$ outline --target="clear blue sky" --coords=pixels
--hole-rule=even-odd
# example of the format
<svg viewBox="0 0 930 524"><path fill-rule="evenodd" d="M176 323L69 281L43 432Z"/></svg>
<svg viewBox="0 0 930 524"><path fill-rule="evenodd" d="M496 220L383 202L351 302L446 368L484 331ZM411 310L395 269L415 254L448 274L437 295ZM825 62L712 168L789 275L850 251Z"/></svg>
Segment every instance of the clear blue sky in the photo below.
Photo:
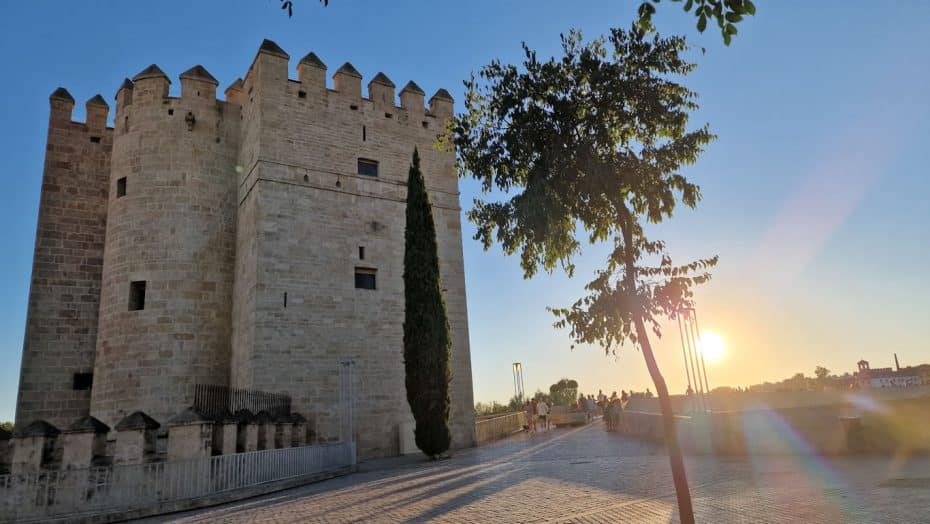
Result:
<svg viewBox="0 0 930 524"><path fill-rule="evenodd" d="M697 292L703 327L727 340L727 356L707 366L712 384L742 385L781 378L822 364L835 371L851 370L861 357L887 367L895 350L905 364L930 361L926 332L930 317L930 281L924 271L930 252L928 93L930 89L930 3L919 1L758 1L758 16L739 26L740 33L728 49L712 30L701 36L677 4L661 2L656 22L662 32L682 32L707 54L693 53L700 66L685 82L700 94L701 109L693 124L708 122L720 138L687 174L703 185L704 201L696 211L683 212L656 230L680 259L717 254L722 258L714 280ZM284 17L275 0L120 2L30 2L0 1L0 115L0 151L6 162L0 216L6 233L0 282L0 420L12 419L18 377L48 116L48 95L61 84L78 99L77 119L83 119L83 102L98 92L110 100L123 79L156 62L173 78L194 64L202 64L226 86L247 69L263 37L274 39L296 60L312 49L333 69L348 59L368 78L382 70L400 85L413 78L430 93L444 86L461 102L462 79L490 59L519 60L522 40L546 56L558 51L558 34L576 26L590 37L630 21L639 1L489 0L463 2L396 0L333 0L326 10L314 0L298 0L294 19ZM556 275L523 282L515 259L503 257L497 248L485 253L468 237L474 228L466 224L465 255L476 400L505 399L512 394L511 361L524 362L527 389L545 388L563 375L578 379L584 391L646 388L650 383L640 355L630 348L608 359L597 348L570 348L566 333L555 331L543 306L568 304L578 296L591 271L603 262L603 249L586 249L575 281ZM658 343L659 358L672 389L684 389L677 333L671 332ZM462 204L469 207L476 185L462 181Z"/></svg>

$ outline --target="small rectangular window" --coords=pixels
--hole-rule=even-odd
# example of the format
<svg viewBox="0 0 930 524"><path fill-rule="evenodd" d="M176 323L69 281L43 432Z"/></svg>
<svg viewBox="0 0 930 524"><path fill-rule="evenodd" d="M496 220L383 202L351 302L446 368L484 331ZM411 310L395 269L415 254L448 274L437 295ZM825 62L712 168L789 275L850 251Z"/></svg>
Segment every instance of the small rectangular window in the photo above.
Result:
<svg viewBox="0 0 930 524"><path fill-rule="evenodd" d="M358 174L368 176L378 177L378 162L373 160L358 158Z"/></svg>
<svg viewBox="0 0 930 524"><path fill-rule="evenodd" d="M366 126L363 126L362 131L362 139L363 141L367 141L367 130Z"/></svg>
<svg viewBox="0 0 930 524"><path fill-rule="evenodd" d="M305 99L307 95L308 94L304 91L298 91L298 97L302 99Z"/></svg>
<svg viewBox="0 0 930 524"><path fill-rule="evenodd" d="M88 373L74 373L73 378L73 390L88 390L92 388L93 378L93 373Z"/></svg>
<svg viewBox="0 0 930 524"><path fill-rule="evenodd" d="M117 180L116 189L116 197L118 198L122 197L126 195L126 177L122 177Z"/></svg>
<svg viewBox="0 0 930 524"><path fill-rule="evenodd" d="M131 311L144 310L145 305L146 281L133 281L130 285L129 308L127 308Z"/></svg>
<svg viewBox="0 0 930 524"><path fill-rule="evenodd" d="M100 143L101 141L101 137L99 136L91 136L90 138L90 142L93 143Z"/></svg>
<svg viewBox="0 0 930 524"><path fill-rule="evenodd" d="M376 270L369 268L355 268L355 287L358 289L363 289L376 290Z"/></svg>
<svg viewBox="0 0 930 524"><path fill-rule="evenodd" d="M365 258L365 247L363 246L359 246L358 249L358 255L360 260L364 260Z"/></svg>

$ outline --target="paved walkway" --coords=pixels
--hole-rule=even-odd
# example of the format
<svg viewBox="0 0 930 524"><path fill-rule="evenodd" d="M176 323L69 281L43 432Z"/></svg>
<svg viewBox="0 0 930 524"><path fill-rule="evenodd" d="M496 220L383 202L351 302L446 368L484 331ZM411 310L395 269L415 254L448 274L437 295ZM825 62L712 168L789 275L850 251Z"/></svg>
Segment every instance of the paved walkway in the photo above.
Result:
<svg viewBox="0 0 930 524"><path fill-rule="evenodd" d="M418 456L364 463L359 473L279 493L204 510L169 516L168 521L184 523L218 522L329 523L354 522L436 522L488 524L498 522L607 523L625 522L666 523L679 522L666 454L655 445L606 433L601 422L581 428L559 429L529 437L522 435L481 448L458 452L454 458L437 463L424 463ZM710 523L859 522L930 523L930 457L905 460L870 458L825 460L812 456L771 458L733 459L709 457L689 457L687 466L698 521Z"/></svg>

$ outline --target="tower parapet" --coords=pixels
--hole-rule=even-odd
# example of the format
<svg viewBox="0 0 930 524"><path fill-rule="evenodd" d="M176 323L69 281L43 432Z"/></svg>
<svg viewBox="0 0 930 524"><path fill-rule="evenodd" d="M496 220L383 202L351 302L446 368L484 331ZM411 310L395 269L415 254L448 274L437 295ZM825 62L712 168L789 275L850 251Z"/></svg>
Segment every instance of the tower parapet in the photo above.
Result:
<svg viewBox="0 0 930 524"><path fill-rule="evenodd" d="M152 64L133 77L133 101L135 104L144 103L159 103L168 96L170 86L171 82L167 75L155 64Z"/></svg>
<svg viewBox="0 0 930 524"><path fill-rule="evenodd" d="M405 86L400 93L401 107L407 110L410 114L413 120L415 116L418 119L424 115L425 111L425 93L415 82L411 80Z"/></svg>
<svg viewBox="0 0 930 524"><path fill-rule="evenodd" d="M92 135L100 137L105 129L109 110L109 106L101 95L97 94L86 102L86 123L89 131Z"/></svg>
<svg viewBox="0 0 930 524"><path fill-rule="evenodd" d="M298 80L306 91L311 93L315 96L324 96L326 91L326 75L327 67L314 52L310 52L302 59L298 65Z"/></svg>
<svg viewBox="0 0 930 524"><path fill-rule="evenodd" d="M350 62L346 62L333 74L334 85L334 89L340 96L353 101L361 100L361 84L362 76Z"/></svg>
<svg viewBox="0 0 930 524"><path fill-rule="evenodd" d="M216 89L219 83L202 65L197 65L182 73L179 77L181 82L181 94L182 98L191 99L202 99L214 103L216 99Z"/></svg>
<svg viewBox="0 0 930 524"><path fill-rule="evenodd" d="M237 78L234 82L227 87L224 93L225 94L227 103L229 103L241 106L242 105L243 85L243 81L241 78Z"/></svg>
<svg viewBox="0 0 930 524"><path fill-rule="evenodd" d="M134 88L134 84L129 78L125 78L123 82L117 91L116 98L116 119L118 120L126 107L132 104Z"/></svg>
<svg viewBox="0 0 930 524"><path fill-rule="evenodd" d="M447 119L452 117L454 100L450 93L441 87L430 99L430 113L440 119Z"/></svg>
<svg viewBox="0 0 930 524"><path fill-rule="evenodd" d="M391 111L395 106L395 85L384 73L380 72L368 83L369 98L373 103L375 110Z"/></svg>
<svg viewBox="0 0 930 524"><path fill-rule="evenodd" d="M75 100L69 92L63 87L58 87L50 96L50 120L68 123L71 121Z"/></svg>

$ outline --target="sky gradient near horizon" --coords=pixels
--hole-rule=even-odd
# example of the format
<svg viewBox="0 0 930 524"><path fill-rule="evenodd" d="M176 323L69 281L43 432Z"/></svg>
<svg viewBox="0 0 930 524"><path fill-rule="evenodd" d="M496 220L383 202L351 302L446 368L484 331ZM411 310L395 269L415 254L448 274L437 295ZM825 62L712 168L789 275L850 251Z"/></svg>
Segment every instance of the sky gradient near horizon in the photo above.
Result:
<svg viewBox="0 0 930 524"><path fill-rule="evenodd" d="M930 103L930 3L913 0L878 4L866 0L809 2L757 2L758 14L739 25L739 34L728 49L713 28L700 35L679 4L660 3L655 22L661 32L686 34L699 68L683 82L698 93L701 108L692 119L694 128L707 122L719 138L685 174L701 185L704 199L695 211L680 210L673 220L655 228L678 261L720 254L713 280L696 291L702 329L719 334L728 343L725 358L706 364L711 385L747 385L813 371L818 364L842 374L863 357L875 367L892 366L895 351L904 365L930 361L930 348L925 335L930 319L930 281L923 269L930 254L930 179ZM100 92L110 103L121 81L155 62L173 79L172 95L179 91L178 73L201 63L220 81L221 90L246 71L262 39L271 38L291 55L292 78L301 55L314 50L331 68L350 60L367 80L382 70L400 86L412 78L429 93L447 87L462 107L462 80L490 60L519 61L521 40L545 57L559 53L559 34L575 26L590 38L631 22L639 1L595 0L584 2L530 0L453 2L332 0L325 10L314 0L298 0L293 19L277 9L278 0L235 0L224 2L123 2L0 2L0 115L0 151L5 159L0 215L6 233L0 288L0 420L12 420L18 380L48 117L48 94L62 85L78 100L74 118L83 121L83 102ZM516 258L504 256L498 247L485 252L471 237L475 227L465 222L464 243L475 401L505 400L513 394L511 362L523 362L527 390L544 389L564 376L578 380L584 393L652 387L641 356L630 347L609 358L598 347L571 347L567 332L555 330L545 306L571 304L605 256L603 247L584 249L574 280L557 273L524 281ZM677 327L656 343L657 357L672 391L683 392L685 385ZM473 181L461 180L461 205L467 211L478 187Z"/></svg>

